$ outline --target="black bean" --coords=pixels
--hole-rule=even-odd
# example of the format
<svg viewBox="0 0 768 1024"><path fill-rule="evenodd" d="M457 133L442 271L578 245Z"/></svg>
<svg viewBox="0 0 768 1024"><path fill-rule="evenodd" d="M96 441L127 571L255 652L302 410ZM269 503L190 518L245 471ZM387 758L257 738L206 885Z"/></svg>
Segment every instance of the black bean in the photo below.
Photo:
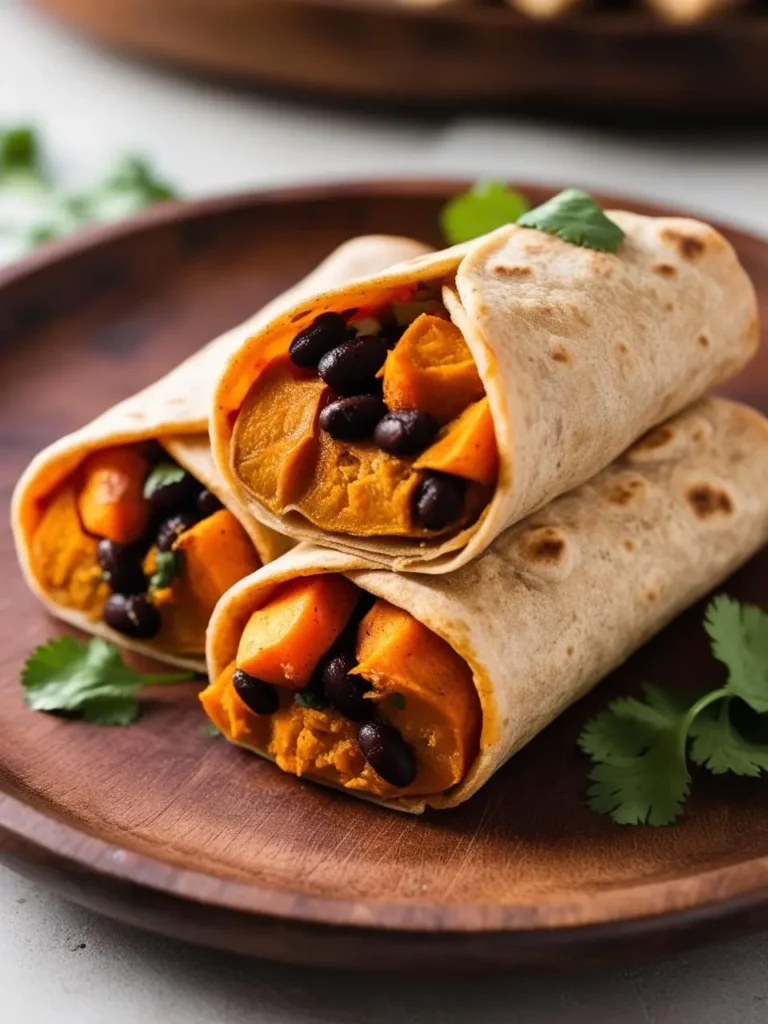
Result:
<svg viewBox="0 0 768 1024"><path fill-rule="evenodd" d="M259 715L270 715L277 711L279 704L278 694L275 688L271 685L236 668L233 677L233 683L235 691L243 702L250 710Z"/></svg>
<svg viewBox="0 0 768 1024"><path fill-rule="evenodd" d="M347 336L347 325L343 315L333 312L327 312L319 315L310 325L295 336L289 347L289 356L295 365L306 368L316 368L321 358L328 352L343 342Z"/></svg>
<svg viewBox="0 0 768 1024"><path fill-rule="evenodd" d="M160 630L162 624L160 614L155 606L150 603L146 596L140 594L127 596L120 594L114 594L108 598L104 608L104 620L111 627L122 634L133 638L148 639L155 636Z"/></svg>
<svg viewBox="0 0 768 1024"><path fill-rule="evenodd" d="M161 485L154 490L150 498L151 504L156 511L171 513L189 509L194 507L200 485L191 474L185 472L179 480Z"/></svg>
<svg viewBox="0 0 768 1024"><path fill-rule="evenodd" d="M386 346L389 349L393 348L401 338L406 329L406 327L397 323L395 320L381 327L380 335Z"/></svg>
<svg viewBox="0 0 768 1024"><path fill-rule="evenodd" d="M319 421L321 428L336 440L360 440L371 435L376 424L386 414L386 407L380 397L370 394L363 394L336 400L325 407L320 414Z"/></svg>
<svg viewBox="0 0 768 1024"><path fill-rule="evenodd" d="M97 559L105 578L113 593L126 595L143 593L147 588L146 578L142 568L140 551L133 545L122 545L107 539L100 539L97 549Z"/></svg>
<svg viewBox="0 0 768 1024"><path fill-rule="evenodd" d="M412 410L390 412L379 421L374 432L374 439L379 448L390 454L398 456L406 456L419 453L431 445L439 430L438 421L429 413Z"/></svg>
<svg viewBox="0 0 768 1024"><path fill-rule="evenodd" d="M194 514L189 512L183 512L164 520L157 531L156 543L159 551L170 551L178 538L198 521L198 517Z"/></svg>
<svg viewBox="0 0 768 1024"><path fill-rule="evenodd" d="M463 479L443 473L428 473L416 489L414 497L414 517L417 525L429 530L440 530L459 518L463 511L466 483Z"/></svg>
<svg viewBox="0 0 768 1024"><path fill-rule="evenodd" d="M343 648L334 648L325 657L319 666L324 692L330 704L348 719L360 722L368 721L375 716L376 706L374 702L365 698L364 694L370 691L370 684L360 676L350 675L351 670L356 667L357 663L352 646Z"/></svg>
<svg viewBox="0 0 768 1024"><path fill-rule="evenodd" d="M224 507L221 501L210 491L204 488L199 493L196 500L196 507L198 515L201 519L208 518Z"/></svg>
<svg viewBox="0 0 768 1024"><path fill-rule="evenodd" d="M374 386L375 376L384 363L387 350L381 339L374 335L363 335L343 343L334 348L323 356L318 365L318 373L327 384L343 395L352 395L364 393Z"/></svg>
<svg viewBox="0 0 768 1024"><path fill-rule="evenodd" d="M363 723L358 734L358 742L365 759L379 776L392 785L401 788L408 786L414 781L417 773L417 765L415 755L412 748L392 725L379 721Z"/></svg>

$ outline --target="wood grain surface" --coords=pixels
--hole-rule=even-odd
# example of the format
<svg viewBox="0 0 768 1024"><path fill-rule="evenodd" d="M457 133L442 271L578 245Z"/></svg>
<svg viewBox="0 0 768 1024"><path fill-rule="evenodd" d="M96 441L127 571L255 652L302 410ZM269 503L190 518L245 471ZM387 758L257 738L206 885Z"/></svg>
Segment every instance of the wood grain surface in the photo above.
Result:
<svg viewBox="0 0 768 1024"><path fill-rule="evenodd" d="M657 115L710 119L715 115L754 116L768 111L768 18L763 11L745 11L738 7L732 14L690 26L666 24L648 10L620 10L607 1L550 24L525 18L506 7L457 2L442 6L398 4L395 0L52 0L34 0L41 7L107 43L157 59L265 85L360 102L380 102L429 110L483 107Z"/></svg>
<svg viewBox="0 0 768 1024"><path fill-rule="evenodd" d="M574 746L581 724L611 697L651 680L662 685L714 686L719 675L701 626L701 605L687 613L513 759L466 806L418 819L396 815L282 774L273 766L206 734L193 687L148 697L141 722L127 729L107 729L33 713L22 704L18 669L34 645L60 632L22 585L5 516L0 532L0 736L0 859L81 902L133 923L219 947L301 962L353 966L571 965L653 951L768 924L768 787L759 780L701 778L682 823L665 829L619 828L583 806L587 763ZM17 476L36 450L163 373L200 344L251 313L350 235L373 231L411 233L436 245L439 205L463 183L405 182L306 189L160 207L127 226L107 227L55 245L0 273L0 491L6 507ZM759 289L764 318L768 313L768 246L759 239L728 231ZM768 602L768 557L764 552L728 583L728 592L752 601ZM768 411L768 350L728 392ZM523 186L536 202L545 192Z"/></svg>

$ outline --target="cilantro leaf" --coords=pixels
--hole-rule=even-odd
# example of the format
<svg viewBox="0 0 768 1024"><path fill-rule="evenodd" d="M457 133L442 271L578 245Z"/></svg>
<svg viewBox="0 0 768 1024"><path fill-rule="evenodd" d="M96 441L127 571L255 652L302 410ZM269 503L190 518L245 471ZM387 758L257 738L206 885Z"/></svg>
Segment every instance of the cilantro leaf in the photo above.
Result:
<svg viewBox="0 0 768 1024"><path fill-rule="evenodd" d="M34 130L29 126L14 126L0 135L0 180L4 185L19 186L39 186L45 184L45 176L42 169L38 141Z"/></svg>
<svg viewBox="0 0 768 1024"><path fill-rule="evenodd" d="M170 586L181 570L183 563L183 554L179 551L157 551L155 558L155 570L149 581L149 590L160 590Z"/></svg>
<svg viewBox="0 0 768 1024"><path fill-rule="evenodd" d="M175 463L163 461L157 464L151 471L146 479L144 486L143 493L144 498L151 499L157 490L169 484L176 483L182 480L187 472L180 466Z"/></svg>
<svg viewBox="0 0 768 1024"><path fill-rule="evenodd" d="M498 181L477 182L469 191L450 200L443 208L440 215L442 231L449 244L456 244L474 239L506 224L513 223L531 207L522 194Z"/></svg>
<svg viewBox="0 0 768 1024"><path fill-rule="evenodd" d="M690 757L695 764L706 768L714 774L732 773L737 775L757 777L764 771L768 771L768 744L753 742L744 737L731 720L730 710L731 700L723 700L718 708L706 707L693 721L689 734L691 738Z"/></svg>
<svg viewBox="0 0 768 1024"><path fill-rule="evenodd" d="M116 645L99 638L83 643L72 636L65 635L36 648L22 669L21 681L26 703L34 710L72 715L100 725L126 725L136 720L140 712L138 696L142 687L189 681L195 674L188 672L157 674L142 674L123 663Z"/></svg>
<svg viewBox="0 0 768 1024"><path fill-rule="evenodd" d="M223 735L221 731L213 721L209 720L202 726L201 731L206 735L210 737L219 737Z"/></svg>
<svg viewBox="0 0 768 1024"><path fill-rule="evenodd" d="M595 760L606 760L614 757L631 758L639 755L648 748L661 731L678 728L692 701L668 693L646 683L643 687L645 702L632 698L620 698L610 703L607 711L601 713L587 723L577 741L581 750Z"/></svg>
<svg viewBox="0 0 768 1024"><path fill-rule="evenodd" d="M634 757L612 757L597 764L589 774L588 804L591 809L609 815L617 824L645 824L656 826L670 824L679 817L690 788L690 782L684 759L681 755L676 729L658 729L645 751Z"/></svg>
<svg viewBox="0 0 768 1024"><path fill-rule="evenodd" d="M588 805L593 810L610 815L616 823L661 825L670 823L680 814L689 786L687 770L679 741L679 732L690 702L671 696L658 688L646 685L644 689L645 701L625 697L612 702L607 710L588 722L578 740L579 747L597 763L589 775Z"/></svg>
<svg viewBox="0 0 768 1024"><path fill-rule="evenodd" d="M743 604L725 595L718 595L709 605L705 613L705 628L712 641L712 649L715 657L727 666L730 675L726 687L729 692L745 701L754 710L761 713L768 712L768 613L753 605Z"/></svg>
<svg viewBox="0 0 768 1024"><path fill-rule="evenodd" d="M520 227L534 228L557 236L567 242L605 252L616 252L625 236L620 227L608 218L593 198L585 192L570 188L558 194L543 204L520 216L517 222Z"/></svg>

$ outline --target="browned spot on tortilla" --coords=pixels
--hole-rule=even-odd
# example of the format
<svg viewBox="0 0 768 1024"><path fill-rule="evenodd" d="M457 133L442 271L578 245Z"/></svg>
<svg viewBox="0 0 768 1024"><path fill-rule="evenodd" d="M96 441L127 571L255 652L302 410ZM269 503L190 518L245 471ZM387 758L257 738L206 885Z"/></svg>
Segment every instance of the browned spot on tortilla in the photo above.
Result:
<svg viewBox="0 0 768 1024"><path fill-rule="evenodd" d="M566 539L559 530L553 527L542 527L528 531L524 538L524 550L527 557L534 562L561 563L565 561L566 555Z"/></svg>
<svg viewBox="0 0 768 1024"><path fill-rule="evenodd" d="M559 345L554 347L551 353L552 359L560 363L569 363L571 360L568 351L562 346Z"/></svg>
<svg viewBox="0 0 768 1024"><path fill-rule="evenodd" d="M567 653L567 656L571 656L575 653L575 649L573 645L568 645L566 653Z"/></svg>
<svg viewBox="0 0 768 1024"><path fill-rule="evenodd" d="M636 449L656 450L663 447L673 440L675 433L673 428L667 425L663 425L653 430L638 442Z"/></svg>
<svg viewBox="0 0 768 1024"><path fill-rule="evenodd" d="M533 240L521 244L522 251L528 254L535 255L541 254L547 251L547 246L540 242Z"/></svg>
<svg viewBox="0 0 768 1024"><path fill-rule="evenodd" d="M707 519L717 514L730 515L733 511L734 506L731 498L727 492L708 483L704 482L692 486L687 493L687 498L693 509L695 515L701 519Z"/></svg>
<svg viewBox="0 0 768 1024"><path fill-rule="evenodd" d="M658 595L656 591L650 588L648 588L645 593L645 597L648 602L652 603L657 600Z"/></svg>
<svg viewBox="0 0 768 1024"><path fill-rule="evenodd" d="M690 261L694 261L703 255L706 247L705 242L700 238L672 228L665 228L661 234L662 239L675 247L683 258Z"/></svg>
<svg viewBox="0 0 768 1024"><path fill-rule="evenodd" d="M706 334L703 333L698 336L698 342L700 346L706 348L710 345L710 340Z"/></svg>
<svg viewBox="0 0 768 1024"><path fill-rule="evenodd" d="M497 263L492 269L497 274L502 277L519 278L531 276L533 272L532 268L527 265L513 265L501 263Z"/></svg>
<svg viewBox="0 0 768 1024"><path fill-rule="evenodd" d="M635 498L639 496L644 489L644 481L639 476L616 480L611 487L608 494L608 500L613 504L621 506L631 503Z"/></svg>
<svg viewBox="0 0 768 1024"><path fill-rule="evenodd" d="M675 309L673 301L669 301L664 304L663 310L666 312L671 312Z"/></svg>
<svg viewBox="0 0 768 1024"><path fill-rule="evenodd" d="M636 547L635 541L631 539L627 539L622 543L625 549L630 552L635 551Z"/></svg>
<svg viewBox="0 0 768 1024"><path fill-rule="evenodd" d="M652 267L652 271L660 276L669 277L673 277L677 275L677 269L674 265L666 263L659 263L661 264L656 264Z"/></svg>
<svg viewBox="0 0 768 1024"><path fill-rule="evenodd" d="M629 353L629 349L626 343L622 341L616 342L616 349L620 354L625 355Z"/></svg>

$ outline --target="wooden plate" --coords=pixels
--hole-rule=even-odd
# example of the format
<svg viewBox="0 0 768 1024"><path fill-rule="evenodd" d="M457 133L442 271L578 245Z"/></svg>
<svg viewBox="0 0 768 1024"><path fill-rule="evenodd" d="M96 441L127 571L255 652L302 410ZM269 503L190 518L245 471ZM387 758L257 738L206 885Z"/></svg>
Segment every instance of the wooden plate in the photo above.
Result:
<svg viewBox="0 0 768 1024"><path fill-rule="evenodd" d="M711 119L715 115L754 116L768 111L768 18L764 10L743 10L693 26L667 25L650 12L637 9L617 10L615 2L603 3L550 24L524 18L503 5L491 6L472 0L436 7L409 7L392 0L242 0L223 4L221 0L34 0L40 6L110 44L152 57L265 85L363 102L375 101L432 111L472 106L644 114Z"/></svg>
<svg viewBox="0 0 768 1024"><path fill-rule="evenodd" d="M512 760L474 799L459 809L415 819L370 806L283 774L271 765L202 733L203 718L192 689L148 700L144 717L128 730L99 728L30 712L21 701L18 669L33 646L60 631L26 590L17 570L6 523L0 535L0 637L0 859L79 902L126 921L214 946L306 963L372 967L578 964L715 937L768 923L768 787L762 781L701 779L682 823L665 829L616 827L583 806L587 764L574 745L581 723L608 699L646 679L662 684L715 682L716 665L707 653L700 606L686 614ZM46 249L0 275L0 486L7 500L16 477L36 450L167 370L201 343L252 312L350 235L372 231L409 232L436 244L438 207L463 183L405 182L276 192L158 208L130 225L105 228ZM768 313L768 244L740 232L727 231L752 274ZM753 601L768 601L768 557L763 553L728 583L728 592ZM768 410L768 349L730 392ZM544 190L522 186L538 202Z"/></svg>

